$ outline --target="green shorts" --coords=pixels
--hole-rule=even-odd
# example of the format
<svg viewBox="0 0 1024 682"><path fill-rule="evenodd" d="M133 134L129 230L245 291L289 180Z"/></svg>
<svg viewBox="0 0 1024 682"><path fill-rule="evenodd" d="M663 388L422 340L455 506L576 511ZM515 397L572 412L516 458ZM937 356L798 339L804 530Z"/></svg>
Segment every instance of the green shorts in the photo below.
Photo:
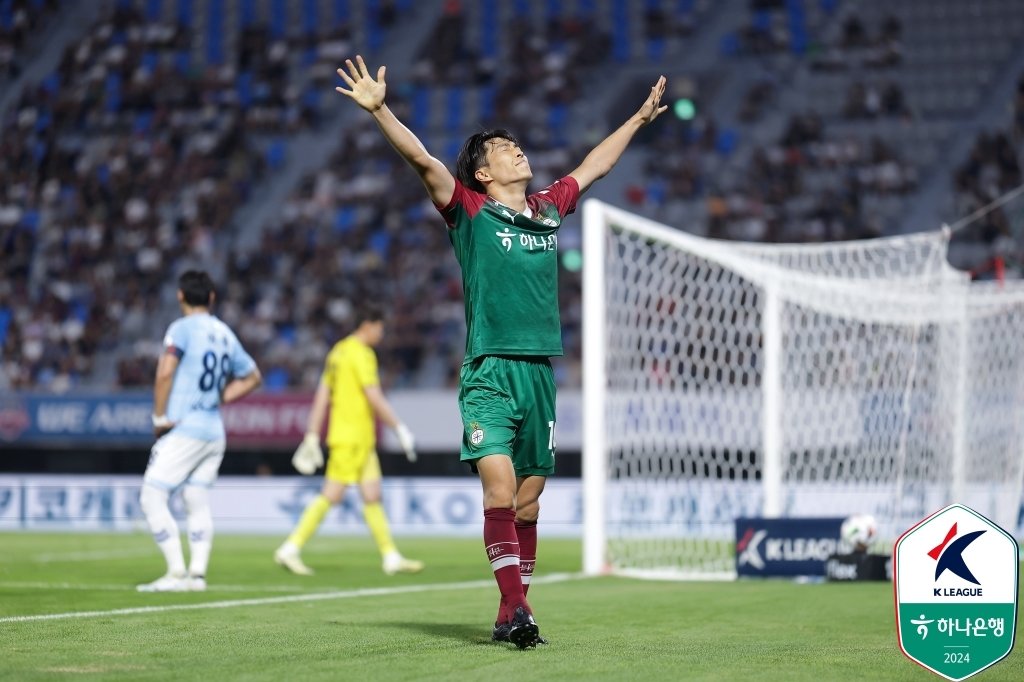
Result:
<svg viewBox="0 0 1024 682"><path fill-rule="evenodd" d="M549 476L554 472L555 450L555 385L551 363L546 357L524 356L482 356L462 366L460 375L459 406L464 428L460 460L474 464L481 457L494 454L510 455L517 476L541 475Z"/></svg>

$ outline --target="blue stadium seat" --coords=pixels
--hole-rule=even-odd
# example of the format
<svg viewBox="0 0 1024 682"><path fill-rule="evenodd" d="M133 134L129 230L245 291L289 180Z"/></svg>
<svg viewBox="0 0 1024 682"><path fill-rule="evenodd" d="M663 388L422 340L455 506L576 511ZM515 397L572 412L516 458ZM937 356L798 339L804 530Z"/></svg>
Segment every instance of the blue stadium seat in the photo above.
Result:
<svg viewBox="0 0 1024 682"><path fill-rule="evenodd" d="M383 259L387 259L391 243L391 237L389 233L383 230L378 230L369 238L369 246Z"/></svg>
<svg viewBox="0 0 1024 682"><path fill-rule="evenodd" d="M107 75L105 83L105 97L106 109L108 112L115 113L119 111L121 107L121 75L116 72L112 72Z"/></svg>
<svg viewBox="0 0 1024 682"><path fill-rule="evenodd" d="M719 51L722 56L733 56L739 53L740 47L740 40L738 35L734 32L730 32L723 35L719 42Z"/></svg>
<svg viewBox="0 0 1024 682"><path fill-rule="evenodd" d="M159 57L158 53L151 51L145 51L141 57L141 64L143 68L147 73L152 74L157 68L159 64Z"/></svg>
<svg viewBox="0 0 1024 682"><path fill-rule="evenodd" d="M257 19L256 0L240 0L239 7L239 17L241 28L245 29L257 23Z"/></svg>
<svg viewBox="0 0 1024 682"><path fill-rule="evenodd" d="M465 104L465 89L458 85L447 88L445 102L445 127L448 132L455 132L461 129L463 122L463 111Z"/></svg>
<svg viewBox="0 0 1024 682"><path fill-rule="evenodd" d="M474 123L481 123L487 125L493 120L495 108L496 86L481 86L477 91L479 100L477 109L480 121Z"/></svg>
<svg viewBox="0 0 1024 682"><path fill-rule="evenodd" d="M368 47L371 52L375 52L383 46L384 40L384 30L380 25L378 20L379 16L379 0L367 0L365 16L366 18L366 38Z"/></svg>
<svg viewBox="0 0 1024 682"><path fill-rule="evenodd" d="M253 100L252 87L252 73L249 71L242 71L237 74L236 79L236 91L240 105L244 110L251 106Z"/></svg>
<svg viewBox="0 0 1024 682"><path fill-rule="evenodd" d="M278 39L286 37L287 33L288 9L288 4L286 0L271 0L269 28L271 36Z"/></svg>
<svg viewBox="0 0 1024 682"><path fill-rule="evenodd" d="M285 164L287 153L287 144L284 138L279 137L274 139L267 145L266 152L266 159L268 166L272 169L278 169Z"/></svg>
<svg viewBox="0 0 1024 682"><path fill-rule="evenodd" d="M145 134L150 130L154 113L150 110L146 110L136 113L133 124L133 132L137 134Z"/></svg>
<svg viewBox="0 0 1024 682"><path fill-rule="evenodd" d="M289 387L290 379L290 374L285 367L275 366L268 370L264 377L262 389L267 392L274 393L280 392L285 390Z"/></svg>
<svg viewBox="0 0 1024 682"><path fill-rule="evenodd" d="M178 0L177 13L177 20L180 25L187 27L192 27L194 19L194 11L193 0Z"/></svg>
<svg viewBox="0 0 1024 682"><path fill-rule="evenodd" d="M224 0L207 0L206 43L206 60L207 64L222 65L225 57L224 46L224 35L225 13Z"/></svg>
<svg viewBox="0 0 1024 682"><path fill-rule="evenodd" d="M50 126L52 122L52 111L48 108L43 108L38 113L34 128L35 132L41 132L47 130Z"/></svg>
<svg viewBox="0 0 1024 682"><path fill-rule="evenodd" d="M162 0L147 0L146 4L145 15L146 20L150 22L156 22L161 20L163 7L162 6Z"/></svg>
<svg viewBox="0 0 1024 682"><path fill-rule="evenodd" d="M735 149L737 144L737 134L734 128L725 128L718 132L715 145L716 151L724 156L730 156Z"/></svg>
<svg viewBox="0 0 1024 682"><path fill-rule="evenodd" d="M430 116L430 89L422 86L415 86L412 95L412 117L411 119L412 129L417 132L426 130L429 124Z"/></svg>
<svg viewBox="0 0 1024 682"><path fill-rule="evenodd" d="M647 38L647 56L650 61L659 61L664 57L666 46L666 41L662 38L659 37L655 38Z"/></svg>
<svg viewBox="0 0 1024 682"><path fill-rule="evenodd" d="M350 22L351 14L349 4L349 0L334 0L333 7L333 18L335 26L347 24Z"/></svg>
<svg viewBox="0 0 1024 682"><path fill-rule="evenodd" d="M26 209L21 216L21 226L30 232L35 233L37 232L40 224L40 214L38 210L32 209Z"/></svg>
<svg viewBox="0 0 1024 682"><path fill-rule="evenodd" d="M630 39L630 30L628 4L627 0L613 0L612 17L613 30L612 37L612 50L613 58L619 62L628 62L631 56Z"/></svg>
<svg viewBox="0 0 1024 682"><path fill-rule="evenodd" d="M304 34L309 35L316 34L319 27L319 5L318 0L303 0L302 7L302 26Z"/></svg>
<svg viewBox="0 0 1024 682"><path fill-rule="evenodd" d="M5 342L12 317L12 311L7 307L0 307L0 346L2 346Z"/></svg>
<svg viewBox="0 0 1024 682"><path fill-rule="evenodd" d="M494 58L499 55L499 16L497 0L482 0L479 16L479 37L480 41L479 50L482 56Z"/></svg>
<svg viewBox="0 0 1024 682"><path fill-rule="evenodd" d="M463 141L460 137L449 137L445 143L443 151L445 161L452 164L457 157L462 145Z"/></svg>
<svg viewBox="0 0 1024 682"><path fill-rule="evenodd" d="M550 22L556 22L564 15L563 0L547 0L545 18Z"/></svg>
<svg viewBox="0 0 1024 682"><path fill-rule="evenodd" d="M567 141L568 106L562 103L558 103L550 106L548 114L548 125L552 133L553 141L557 144L564 145Z"/></svg>
<svg viewBox="0 0 1024 682"><path fill-rule="evenodd" d="M174 66L177 71L181 73L185 73L189 71L191 63L191 58L188 50L178 50L174 56Z"/></svg>
<svg viewBox="0 0 1024 682"><path fill-rule="evenodd" d="M334 232L340 235L348 233L356 225L356 209L353 205L347 204L337 210L334 223Z"/></svg>
<svg viewBox="0 0 1024 682"><path fill-rule="evenodd" d="M50 94L55 93L59 88L61 84L60 72L54 71L44 78L40 84L44 91Z"/></svg>

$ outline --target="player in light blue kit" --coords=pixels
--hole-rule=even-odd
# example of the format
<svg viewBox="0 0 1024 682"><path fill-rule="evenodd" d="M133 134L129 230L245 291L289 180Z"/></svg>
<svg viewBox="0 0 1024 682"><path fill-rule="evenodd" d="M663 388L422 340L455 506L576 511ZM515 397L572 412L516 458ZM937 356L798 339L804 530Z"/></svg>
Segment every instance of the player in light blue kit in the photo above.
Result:
<svg viewBox="0 0 1024 682"><path fill-rule="evenodd" d="M219 406L239 399L256 389L262 382L261 374L230 328L209 312L215 297L212 279L204 272L191 270L181 274L177 295L183 316L171 324L166 333L163 352L157 367L154 389L153 427L157 440L152 449L140 496L140 503L150 529L167 563L167 573L153 582L137 586L141 592L201 591L206 589L205 577L212 545L213 526L208 497L209 488L215 483L225 450L225 432ZM168 497L181 486L187 514L190 562L186 571L178 526L169 509Z"/></svg>

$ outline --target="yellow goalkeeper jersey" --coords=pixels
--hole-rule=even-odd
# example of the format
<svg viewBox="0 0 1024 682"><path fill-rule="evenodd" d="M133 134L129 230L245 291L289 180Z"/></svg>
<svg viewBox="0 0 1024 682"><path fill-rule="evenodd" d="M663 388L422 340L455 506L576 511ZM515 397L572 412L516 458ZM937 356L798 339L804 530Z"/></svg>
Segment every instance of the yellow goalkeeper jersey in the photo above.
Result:
<svg viewBox="0 0 1024 682"><path fill-rule="evenodd" d="M366 444L369 449L375 446L376 432L373 410L365 394L365 388L379 384L377 359L373 348L353 336L349 336L335 344L327 357L321 381L330 391L330 416L326 442L329 447L345 444Z"/></svg>

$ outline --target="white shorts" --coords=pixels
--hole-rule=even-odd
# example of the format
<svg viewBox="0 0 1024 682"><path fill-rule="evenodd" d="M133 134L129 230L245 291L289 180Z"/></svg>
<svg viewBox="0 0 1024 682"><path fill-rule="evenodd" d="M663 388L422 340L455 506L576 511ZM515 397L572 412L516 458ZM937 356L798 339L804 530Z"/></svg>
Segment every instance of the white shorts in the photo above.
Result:
<svg viewBox="0 0 1024 682"><path fill-rule="evenodd" d="M173 491L184 484L209 487L215 483L225 450L225 440L210 441L200 440L175 434L171 432L158 439L151 450L151 456L144 475L144 483L157 488Z"/></svg>

